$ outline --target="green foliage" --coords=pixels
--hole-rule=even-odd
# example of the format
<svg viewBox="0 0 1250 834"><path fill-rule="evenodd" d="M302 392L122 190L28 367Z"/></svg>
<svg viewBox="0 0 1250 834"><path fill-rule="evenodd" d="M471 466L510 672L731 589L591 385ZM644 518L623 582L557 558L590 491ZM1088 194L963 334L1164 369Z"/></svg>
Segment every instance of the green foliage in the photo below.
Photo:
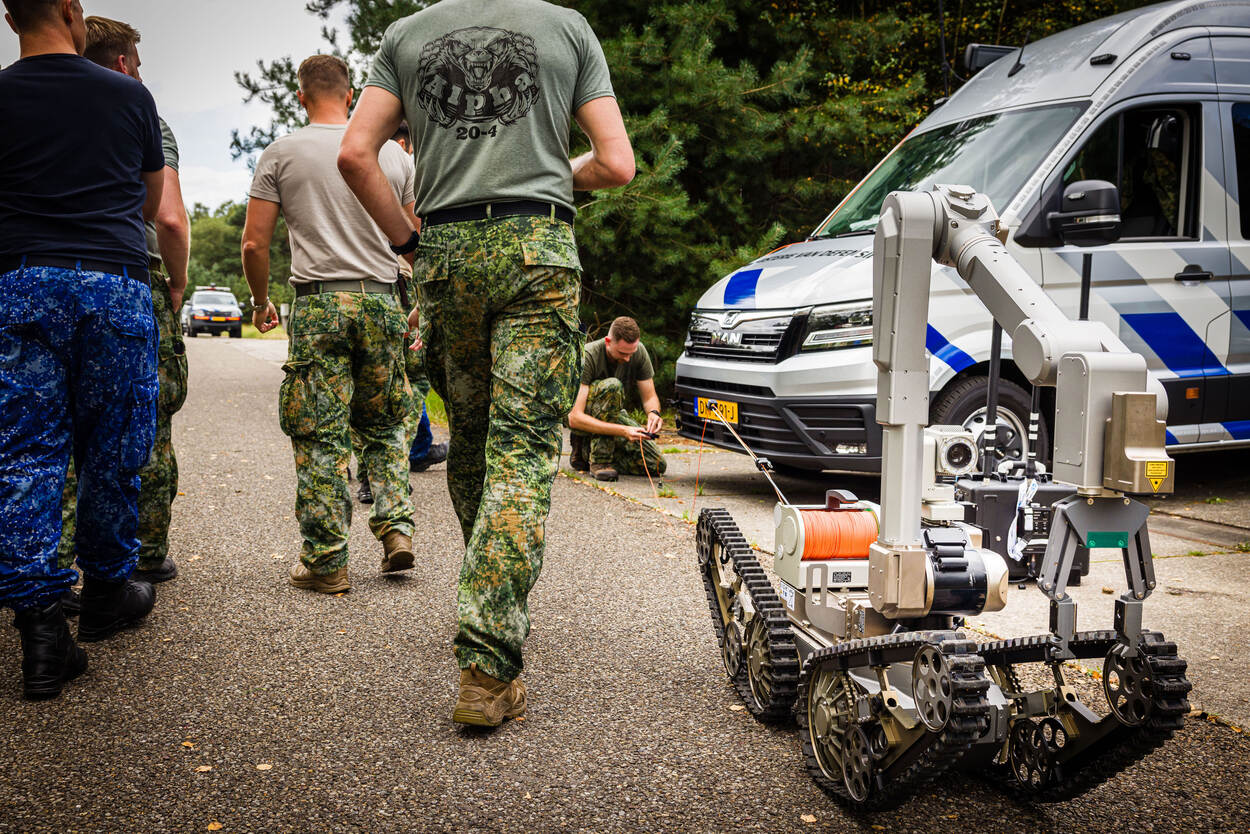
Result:
<svg viewBox="0 0 1250 834"><path fill-rule="evenodd" d="M240 245L246 214L246 204L229 202L211 210L201 204L195 204L191 214L191 256L188 269L189 284L191 288L208 285L227 286L244 307L245 318L249 315L251 309L247 306L251 293L242 272ZM286 279L290 274L290 254L287 230L283 219L279 218L270 250L271 297L276 305L293 301L294 293Z"/></svg>
<svg viewBox="0 0 1250 834"><path fill-rule="evenodd" d="M663 0L653 3L622 3L617 0L563 0L583 14L601 38L636 153L638 176L626 187L579 196L578 237L585 269L582 315L592 337L601 334L617 314L638 318L657 367L657 385L664 391L672 384L673 361L681 350L690 309L714 280L783 242L803 238L959 78L942 71L937 4L929 0L867 0L833 3L810 0ZM948 0L944 24L951 67L969 42L1020 44L1144 3L1138 0ZM421 0L309 0L307 10L326 19L337 10L346 10L346 33L325 31L330 50L346 57L359 84L388 24L429 4ZM253 154L277 136L303 122L294 97L296 59L282 58L237 76L248 100L261 100L273 110L272 124L235 138L235 155ZM585 138L575 135L573 153L586 149Z"/></svg>

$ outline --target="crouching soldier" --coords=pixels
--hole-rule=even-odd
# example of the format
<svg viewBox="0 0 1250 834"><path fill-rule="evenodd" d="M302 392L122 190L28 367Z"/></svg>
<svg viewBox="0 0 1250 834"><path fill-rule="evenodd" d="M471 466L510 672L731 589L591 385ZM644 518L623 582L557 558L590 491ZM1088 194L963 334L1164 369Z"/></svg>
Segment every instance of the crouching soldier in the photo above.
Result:
<svg viewBox="0 0 1250 834"><path fill-rule="evenodd" d="M649 354L640 340L640 329L633 318L619 317L613 321L605 338L589 342L584 349L580 389L569 417L572 442L571 465L578 471L590 471L599 481L616 481L619 474L656 475L666 472L666 460L653 438L663 426L653 379L654 371ZM636 400L647 413L645 428L629 417L625 407Z"/></svg>

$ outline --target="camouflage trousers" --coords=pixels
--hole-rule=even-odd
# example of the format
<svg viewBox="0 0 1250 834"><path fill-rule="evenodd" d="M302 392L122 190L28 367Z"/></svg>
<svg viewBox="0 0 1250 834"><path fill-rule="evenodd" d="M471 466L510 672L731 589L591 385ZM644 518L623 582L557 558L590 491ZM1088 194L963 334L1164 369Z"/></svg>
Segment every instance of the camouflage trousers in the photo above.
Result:
<svg viewBox="0 0 1250 834"><path fill-rule="evenodd" d="M303 539L301 561L316 574L332 573L347 564L352 507L346 476L353 430L360 436L362 459L369 472L375 496L369 527L378 540L392 530L412 535L412 507L409 495L405 421L410 410L411 390L404 371L403 335L407 328L406 319L394 295L339 292L297 297L291 317L289 351L279 405L281 429L292 439L297 477L296 510Z"/></svg>
<svg viewBox="0 0 1250 834"><path fill-rule="evenodd" d="M172 504L177 495L178 465L172 442L172 417L184 404L187 393L188 368L183 337L178 317L173 307L166 274L160 266L151 268L153 313L159 332L158 361L157 369L159 389L155 440L148 463L140 472L140 490L138 500L139 523L137 533L140 543L137 568L152 569L159 567L168 555L168 540ZM74 545L78 482L71 457L62 498L62 533L58 548L58 567L69 568L75 560Z"/></svg>
<svg viewBox="0 0 1250 834"><path fill-rule="evenodd" d="M412 404L404 420L404 425L408 446L411 449L417 435L431 385L425 369L424 352L411 350L406 346L411 343L411 338L405 338L404 352L405 372L412 391ZM368 474L363 462L362 440L354 428L351 434L352 448L358 462L359 472Z"/></svg>
<svg viewBox="0 0 1250 834"><path fill-rule="evenodd" d="M577 432L589 441L589 462L599 464L609 464L621 474L660 476L666 472L667 463L658 445L651 439L642 440L641 449L638 443L620 437ZM621 381L613 376L595 382L590 386L586 406L586 414L601 421L627 426L640 427L624 409L624 390Z"/></svg>
<svg viewBox="0 0 1250 834"><path fill-rule="evenodd" d="M110 582L126 578L134 568L140 543L136 537L139 472L147 462L153 442L157 405L157 327L153 319L151 293L146 283L122 275L57 267L32 266L0 273L0 496L0 604L17 610L49 604L76 581L78 574L57 564L63 479L71 456L77 461L81 484L77 538L78 564L88 576Z"/></svg>
<svg viewBox="0 0 1250 834"><path fill-rule="evenodd" d="M433 226L424 231L413 271L419 286L422 336L427 350L426 365L433 387L443 397L449 423L448 487L467 545L458 584L458 632L453 645L461 669L475 662L484 673L507 682L522 670L522 647L529 630L527 598L542 568L546 519L561 446L561 421L570 409L580 373L581 341L577 324L580 267L570 225L546 218L515 217Z"/></svg>

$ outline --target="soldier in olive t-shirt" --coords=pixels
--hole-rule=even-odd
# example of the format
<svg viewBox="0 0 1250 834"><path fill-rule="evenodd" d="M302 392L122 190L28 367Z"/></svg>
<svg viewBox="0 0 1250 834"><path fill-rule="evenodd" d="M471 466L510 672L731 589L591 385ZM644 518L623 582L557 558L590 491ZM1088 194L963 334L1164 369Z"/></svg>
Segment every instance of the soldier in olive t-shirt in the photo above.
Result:
<svg viewBox="0 0 1250 834"><path fill-rule="evenodd" d="M590 341L584 348L580 388L569 418L573 450L570 462L575 470L591 472L597 480L614 481L621 474L644 475L664 474L667 463L651 435L657 433L662 425L653 379L654 369L647 350L640 340L636 322L627 316L613 321L606 338ZM639 405L647 412L647 426L641 426L629 416L627 409Z"/></svg>

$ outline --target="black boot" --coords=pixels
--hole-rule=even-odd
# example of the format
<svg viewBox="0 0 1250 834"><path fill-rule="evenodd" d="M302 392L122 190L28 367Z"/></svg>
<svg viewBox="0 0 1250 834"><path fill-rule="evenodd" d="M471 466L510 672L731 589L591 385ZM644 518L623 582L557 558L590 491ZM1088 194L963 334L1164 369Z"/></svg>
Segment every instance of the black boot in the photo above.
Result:
<svg viewBox="0 0 1250 834"><path fill-rule="evenodd" d="M72 588L64 592L61 598L62 609L67 618L73 618L79 615L81 607L81 596L77 589Z"/></svg>
<svg viewBox="0 0 1250 834"><path fill-rule="evenodd" d="M109 638L121 630L138 624L154 607L155 591L151 583L127 579L115 582L108 582L87 576L83 580L81 612L79 622L78 638L80 642L95 642Z"/></svg>
<svg viewBox="0 0 1250 834"><path fill-rule="evenodd" d="M23 695L27 700L43 700L58 697L64 683L80 675L87 667L87 653L76 644L71 634L59 599L45 608L30 608L15 614L14 625L20 630L23 655L22 669L24 686Z"/></svg>
<svg viewBox="0 0 1250 834"><path fill-rule="evenodd" d="M357 495L358 501L363 504L372 504L374 501L374 497L369 479L366 473L362 471L359 476L359 487Z"/></svg>
<svg viewBox="0 0 1250 834"><path fill-rule="evenodd" d="M132 573L132 579L155 584L177 578L178 572L173 557L166 556L161 564L153 568L147 569L137 567Z"/></svg>
<svg viewBox="0 0 1250 834"><path fill-rule="evenodd" d="M590 469L589 458L589 438L573 431L570 435L571 446L570 465L575 471L586 472Z"/></svg>

